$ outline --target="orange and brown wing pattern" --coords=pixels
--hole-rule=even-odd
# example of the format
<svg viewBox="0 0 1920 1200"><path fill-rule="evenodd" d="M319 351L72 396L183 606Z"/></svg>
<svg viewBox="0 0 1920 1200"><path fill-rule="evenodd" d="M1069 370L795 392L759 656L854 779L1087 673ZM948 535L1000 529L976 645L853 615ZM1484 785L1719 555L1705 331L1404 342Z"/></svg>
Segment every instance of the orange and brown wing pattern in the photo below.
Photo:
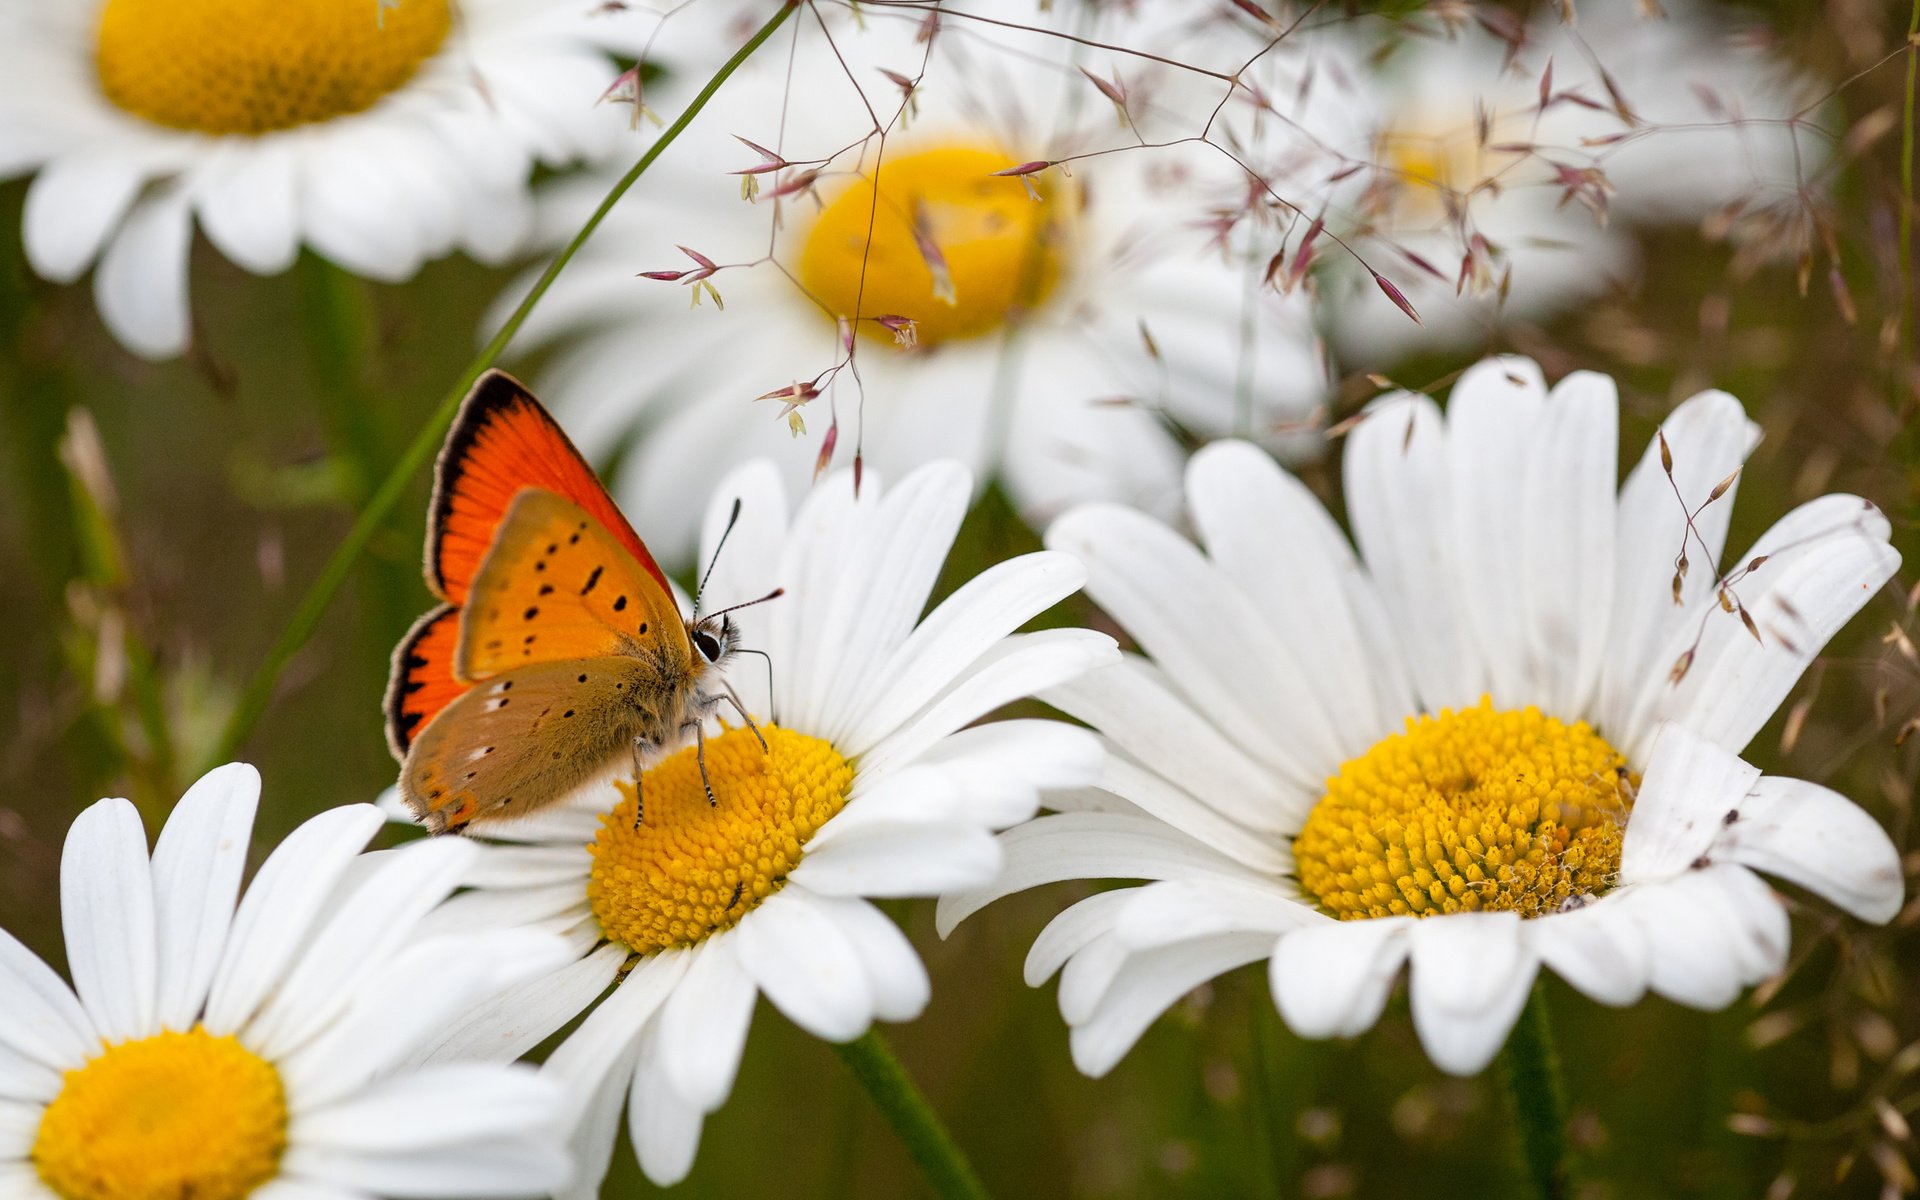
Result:
<svg viewBox="0 0 1920 1200"><path fill-rule="evenodd" d="M421 617L394 651L384 708L389 746L396 758L402 758L424 725L472 686L456 676L454 667L460 639L460 611L445 603Z"/></svg>
<svg viewBox="0 0 1920 1200"><path fill-rule="evenodd" d="M588 465L561 428L526 389L506 373L491 370L479 379L460 409L438 461L430 518L426 572L429 586L450 604L463 605L516 495L526 488L542 488L572 501L598 522L669 595L670 589L665 576Z"/></svg>

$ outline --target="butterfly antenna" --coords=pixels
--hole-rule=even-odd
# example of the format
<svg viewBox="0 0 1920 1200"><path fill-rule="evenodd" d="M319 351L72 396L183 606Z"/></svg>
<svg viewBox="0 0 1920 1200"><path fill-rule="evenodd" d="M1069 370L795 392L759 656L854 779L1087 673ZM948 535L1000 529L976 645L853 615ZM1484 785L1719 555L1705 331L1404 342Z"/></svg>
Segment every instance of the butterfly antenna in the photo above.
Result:
<svg viewBox="0 0 1920 1200"><path fill-rule="evenodd" d="M702 576L693 601L693 611L696 618L700 615L702 598L708 581L727 540L734 529L742 512L742 499L735 497L729 517Z"/></svg>
<svg viewBox="0 0 1920 1200"><path fill-rule="evenodd" d="M784 596L784 587L777 587L767 594L756 599L736 604L707 615L709 618L719 616L776 599Z"/></svg>

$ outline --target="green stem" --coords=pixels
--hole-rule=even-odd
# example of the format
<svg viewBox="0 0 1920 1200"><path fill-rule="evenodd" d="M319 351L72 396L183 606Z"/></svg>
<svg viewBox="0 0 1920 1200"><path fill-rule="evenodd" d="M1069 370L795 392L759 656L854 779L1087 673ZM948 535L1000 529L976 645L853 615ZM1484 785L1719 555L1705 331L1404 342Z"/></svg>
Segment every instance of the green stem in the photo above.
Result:
<svg viewBox="0 0 1920 1200"><path fill-rule="evenodd" d="M1543 1200L1561 1200L1570 1193L1565 1136L1566 1108L1559 1073L1559 1065L1542 986L1537 982L1501 1054L1501 1070L1511 1103L1513 1123L1518 1136L1532 1191Z"/></svg>
<svg viewBox="0 0 1920 1200"><path fill-rule="evenodd" d="M211 757L214 764L232 759L268 705L282 670L311 636L360 555L406 490L411 479L431 461L459 405L475 381L494 363L556 278L615 205L681 133L731 75L759 48L796 8L799 0L785 0L760 29L718 70L685 109L611 189L588 220L548 266L529 293L449 389L430 420L395 464L306 594L243 691Z"/></svg>
<svg viewBox="0 0 1920 1200"><path fill-rule="evenodd" d="M892 1052L877 1033L871 1030L857 1040L834 1047L897 1134L937 1195L946 1200L986 1200L987 1193L965 1156Z"/></svg>

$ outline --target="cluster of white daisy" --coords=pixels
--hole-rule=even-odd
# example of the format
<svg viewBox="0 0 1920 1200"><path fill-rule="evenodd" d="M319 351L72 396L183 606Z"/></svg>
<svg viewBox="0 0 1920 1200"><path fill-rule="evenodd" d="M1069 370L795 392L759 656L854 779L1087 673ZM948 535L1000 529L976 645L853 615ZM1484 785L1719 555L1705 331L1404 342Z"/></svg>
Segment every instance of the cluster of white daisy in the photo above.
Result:
<svg viewBox="0 0 1920 1200"><path fill-rule="evenodd" d="M678 1182L733 1084L758 996L816 1037L844 1043L924 1010L930 981L913 945L874 900L938 897L942 934L997 897L1060 880L1146 881L1074 903L1033 942L1027 981L1055 976L1077 1066L1102 1075L1180 995L1226 971L1265 961L1277 1010L1302 1037L1363 1034L1405 977L1415 1029L1437 1067L1477 1073L1504 1044L1543 966L1603 1005L1655 994L1718 1009L1786 963L1789 916L1769 877L1883 923L1903 901L1899 856L1874 819L1831 789L1757 771L1739 757L1829 640L1896 572L1887 519L1860 497L1828 495L1788 513L1739 556L1724 551L1740 471L1759 434L1733 396L1709 391L1675 408L1622 484L1614 383L1500 356L1467 370L1448 396L1382 395L1348 424L1341 464L1350 537L1281 459L1317 449L1333 376L1589 296L1635 269L1632 240L1598 217L1653 221L1816 186L1824 152L1775 63L1740 48L1710 13L1514 27L1261 25L1240 6L1168 14L1056 3L1045 12L874 0L809 4L728 82L535 310L529 338L555 347L543 384L590 455L623 453L615 491L664 560L714 562L714 595L786 595L736 618L773 669L730 678L753 721L647 769L643 826L630 779L601 781L521 823L364 853L382 818L371 804L324 812L286 838L240 896L259 781L246 766L221 767L182 798L153 849L127 801L103 800L73 823L60 888L71 985L0 933L0 1196L130 1197L596 1196L623 1126L648 1177ZM454 248L497 261L572 233L612 178L580 173L530 191L532 165L604 160L631 142L626 115L597 104L628 52L664 69L622 76L635 110L679 108L770 8L712 0L668 13L514 0L103 1L0 14L0 172L34 172L24 222L31 263L52 280L93 272L101 316L139 354L177 355L192 338L185 279L193 229L249 271L284 270L304 246L370 278L399 279ZM994 564L927 608L970 502L991 479L1045 532L1047 549ZM1130 643L1082 629L1020 630L1083 587ZM989 717L1034 698L1075 719Z"/></svg>

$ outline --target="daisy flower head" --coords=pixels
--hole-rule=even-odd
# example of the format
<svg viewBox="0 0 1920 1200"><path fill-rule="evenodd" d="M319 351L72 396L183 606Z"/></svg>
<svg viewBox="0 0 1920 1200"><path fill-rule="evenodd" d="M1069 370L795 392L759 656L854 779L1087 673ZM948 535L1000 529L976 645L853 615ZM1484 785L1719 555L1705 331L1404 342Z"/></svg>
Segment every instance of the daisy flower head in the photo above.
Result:
<svg viewBox="0 0 1920 1200"><path fill-rule="evenodd" d="M1023 513L1044 515L1080 498L1117 497L1162 508L1176 503L1184 435L1236 433L1280 447L1307 441L1300 424L1323 397L1326 379L1304 299L1262 285L1264 266L1244 228L1221 226L1215 207L1241 205L1250 184L1228 161L1199 147L1142 148L1116 115L1112 80L1090 82L1075 63L1076 43L1036 30L903 11L810 4L732 77L660 162L645 196L615 212L534 314L523 336L562 344L541 385L589 455L631 443L615 489L667 559L685 560L696 524L679 498L742 460L772 457L794 487L823 464L861 461L896 474L939 457L961 457L982 481L997 478ZM554 238L570 235L605 186L579 181L551 190L546 211ZM671 19L660 34L669 69L696 81L706 73L672 59L673 47L700 46L709 57L736 43L726 35L675 38ZM1072 16L978 6L997 21L1070 20Z"/></svg>
<svg viewBox="0 0 1920 1200"><path fill-rule="evenodd" d="M1861 498L1828 494L1787 514L1736 559L1722 555L1740 470L1759 433L1731 395L1707 391L1678 406L1616 491L1617 398L1609 378L1576 372L1549 390L1533 362L1507 357L1478 364L1454 386L1445 416L1428 397L1399 394L1375 402L1344 446L1345 497L1358 554L1306 487L1251 446L1223 441L1194 457L1186 491L1199 545L1136 510L1089 505L1058 520L1047 540L1088 563L1088 593L1140 646L1123 661L1042 696L1102 732L1110 759L1091 799L1003 834L1008 866L992 885L942 901L942 932L999 895L1064 878L1146 879L1148 885L1100 893L1063 912L1034 943L1027 978L1036 985L1064 966L1059 994L1077 1065L1094 1076L1109 1070L1162 1010L1197 984L1242 964L1267 959L1278 1011L1304 1037L1354 1036L1374 1024L1405 964L1415 1030L1438 1067L1472 1074L1500 1048L1542 964L1602 1004L1629 1005L1649 990L1697 1008L1718 1008L1785 964L1786 911L1755 871L1803 886L1868 921L1890 920L1903 892L1894 846L1869 815L1826 787L1761 774L1737 757L1827 641L1897 569L1886 518Z"/></svg>
<svg viewBox="0 0 1920 1200"><path fill-rule="evenodd" d="M1402 22L1374 21L1289 34L1253 64L1225 118L1248 161L1276 178L1354 252L1335 251L1323 234L1313 252L1329 341L1342 368L1370 370L1411 352L1483 345L1502 322L1534 322L1633 282L1641 265L1632 225L1700 221L1729 207L1798 213L1825 177L1835 136L1817 123L1819 88L1766 46L1763 39L1706 4L1676 3L1654 18L1632 4L1596 5L1568 24L1556 5L1541 5L1528 23L1501 12L1422 13ZM1274 36L1228 3L1214 13L1183 15L1162 34L1170 55L1230 71ZM1408 319L1372 273L1389 280L1420 316ZM1184 112L1213 101L1197 94L1167 107Z"/></svg>
<svg viewBox="0 0 1920 1200"><path fill-rule="evenodd" d="M225 258L258 275L283 272L305 245L354 273L382 281L406 280L426 261L459 250L495 264L515 253L531 226L530 168L603 156L625 132L624 118L593 103L615 72L601 44L625 44L628 18L532 0L78 0L50 5L10 5L0 28L0 178L32 173L22 222L26 255L36 274L69 283L92 267L96 305L119 342L147 359L178 356L192 340L187 265L196 226Z"/></svg>
<svg viewBox="0 0 1920 1200"><path fill-rule="evenodd" d="M179 800L150 856L140 818L128 800L101 800L74 820L62 854L60 893L71 986L8 933L0 940L0 1190L10 1197L81 1200L193 1196L196 1200L539 1196L566 1182L557 1089L530 1069L491 1063L408 1069L403 1063L434 1027L492 993L549 969L565 954L559 939L525 930L411 942L421 918L455 886L477 849L451 841L361 855L382 818L371 804L334 809L305 822L270 854L240 898L260 782L253 768L236 763L208 773Z"/></svg>
<svg viewBox="0 0 1920 1200"><path fill-rule="evenodd" d="M492 826L468 885L427 922L440 933L515 924L562 934L578 950L575 962L449 1024L433 1059L514 1058L584 1011L587 1017L547 1059L542 1073L563 1087L578 1164L570 1197L598 1194L625 1106L631 1139L646 1175L665 1185L690 1171L704 1119L730 1092L758 994L807 1032L838 1043L858 1039L875 1020L912 1020L928 1001L929 979L910 943L870 899L927 896L986 883L1001 865L993 832L1033 815L1042 788L1087 786L1097 774L1101 748L1092 733L1050 720L974 721L1000 707L1116 659L1112 639L1085 630L1011 631L1081 586L1081 565L1057 551L1028 554L990 567L921 616L972 492L965 469L951 462L927 465L884 491L870 474L857 496L843 473L812 490L789 519L783 485L771 464L748 464L723 483L705 517L704 542L710 556L738 503L738 517L705 591L731 600L785 587L782 598L737 612L742 645L769 655L770 672L733 672L730 679L755 726L711 727L703 741L646 769L637 789L624 778L584 789L526 821Z"/></svg>

